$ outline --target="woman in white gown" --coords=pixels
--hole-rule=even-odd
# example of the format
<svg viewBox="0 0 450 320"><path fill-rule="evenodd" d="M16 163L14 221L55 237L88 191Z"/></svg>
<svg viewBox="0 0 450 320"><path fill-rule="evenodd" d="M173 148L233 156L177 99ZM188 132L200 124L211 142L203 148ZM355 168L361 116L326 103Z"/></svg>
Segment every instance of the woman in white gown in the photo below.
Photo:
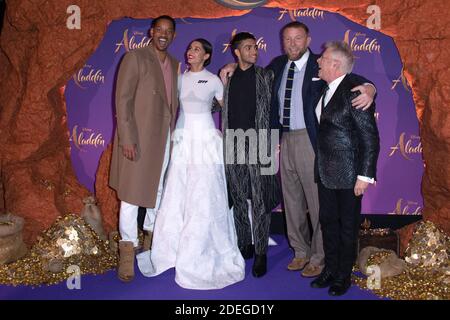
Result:
<svg viewBox="0 0 450 320"><path fill-rule="evenodd" d="M153 236L152 249L137 255L139 269L146 276L155 276L173 267L176 271L175 281L182 287L190 289L219 289L245 279L245 264L237 245L237 239L232 212L229 208L223 160L223 150L221 132L216 130L211 111L212 102L215 97L222 105L223 93L223 86L219 78L203 68L211 61L212 45L204 39L196 39L190 43L187 53L187 60L190 66L190 71L180 76L178 86L181 108L175 131L172 137L174 144L160 207L156 218Z"/></svg>

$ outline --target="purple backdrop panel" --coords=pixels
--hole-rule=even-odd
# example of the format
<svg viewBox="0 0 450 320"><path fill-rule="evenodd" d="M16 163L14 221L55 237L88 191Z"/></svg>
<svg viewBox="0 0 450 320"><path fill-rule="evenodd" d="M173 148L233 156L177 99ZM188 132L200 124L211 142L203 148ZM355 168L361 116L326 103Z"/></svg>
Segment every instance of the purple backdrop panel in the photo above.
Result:
<svg viewBox="0 0 450 320"><path fill-rule="evenodd" d="M374 82L377 88L377 117L381 140L381 150L378 164L377 185L369 188L364 197L363 204L363 212L375 214L421 214L422 200L420 189L423 167L418 122L410 89L402 76L402 63L397 49L391 37L352 22L340 15L312 8L294 10L258 8L243 16L214 19L177 19L177 35L169 51L182 62L181 73L186 70L184 55L190 41L200 37L208 39L214 46L212 62L208 68L214 74L225 64L233 61L229 43L230 39L235 32L248 31L255 35L259 49L258 65L265 66L275 57L283 53L279 33L283 25L293 20L300 20L308 25L312 39L311 50L316 53L320 53L325 42L331 40L344 40L349 43L356 57L354 72L362 75ZM118 67L123 56L126 52L149 44L148 30L152 19L137 20L125 18L111 23L100 45L81 70L77 71L66 87L65 91L71 140L71 157L79 181L94 193L95 175L101 154L112 140L114 129L114 101L115 83ZM219 125L219 114L214 118Z"/></svg>

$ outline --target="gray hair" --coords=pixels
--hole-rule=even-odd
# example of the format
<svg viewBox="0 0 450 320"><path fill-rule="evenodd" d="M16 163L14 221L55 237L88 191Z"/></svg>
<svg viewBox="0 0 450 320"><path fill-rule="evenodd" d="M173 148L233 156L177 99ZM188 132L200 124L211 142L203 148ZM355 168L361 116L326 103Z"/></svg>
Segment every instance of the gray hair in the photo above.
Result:
<svg viewBox="0 0 450 320"><path fill-rule="evenodd" d="M354 56L350 47L346 42L342 41L330 41L325 44L325 48L330 50L333 54L335 58L341 62L341 71L345 72L346 73L351 73L353 68L354 62Z"/></svg>

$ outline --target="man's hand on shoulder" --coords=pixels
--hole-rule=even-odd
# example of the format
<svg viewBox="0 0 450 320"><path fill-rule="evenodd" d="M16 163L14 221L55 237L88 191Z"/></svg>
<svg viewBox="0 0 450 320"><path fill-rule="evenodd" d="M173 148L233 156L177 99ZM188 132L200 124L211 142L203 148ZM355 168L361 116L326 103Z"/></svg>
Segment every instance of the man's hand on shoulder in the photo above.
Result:
<svg viewBox="0 0 450 320"><path fill-rule="evenodd" d="M223 84L226 85L228 78L230 78L233 74L237 67L237 63L230 63L226 65L220 70L220 78Z"/></svg>
<svg viewBox="0 0 450 320"><path fill-rule="evenodd" d="M357 86L350 90L353 92L359 91L361 93L357 97L352 100L352 106L358 109L366 110L370 107L373 102L376 91L375 87L371 84L366 84Z"/></svg>

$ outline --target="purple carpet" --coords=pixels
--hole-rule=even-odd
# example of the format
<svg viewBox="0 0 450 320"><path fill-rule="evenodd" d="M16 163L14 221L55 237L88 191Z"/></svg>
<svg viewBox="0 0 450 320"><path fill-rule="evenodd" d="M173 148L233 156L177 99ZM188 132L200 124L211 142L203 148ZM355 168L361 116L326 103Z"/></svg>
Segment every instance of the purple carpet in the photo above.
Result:
<svg viewBox="0 0 450 320"><path fill-rule="evenodd" d="M170 269L158 277L148 278L142 276L136 268L136 277L133 282L125 284L116 279L116 272L112 271L101 275L85 275L81 277L81 289L69 290L65 282L56 285L31 288L24 286L17 287L0 285L0 300L14 299L18 300L27 299L33 300L52 299L120 299L124 300L132 299L167 300L194 300L199 299L206 300L326 300L330 299L337 300L374 300L379 298L370 292L352 286L346 295L336 298L328 296L327 289L312 289L309 285L312 280L301 277L299 272L288 271L286 267L292 257L291 251L284 236L276 235L272 237L279 245L269 247L268 256L268 272L264 277L256 279L251 274L252 259L247 261L246 270L246 277L243 281L223 289L202 291L182 289L175 282L175 269Z"/></svg>

